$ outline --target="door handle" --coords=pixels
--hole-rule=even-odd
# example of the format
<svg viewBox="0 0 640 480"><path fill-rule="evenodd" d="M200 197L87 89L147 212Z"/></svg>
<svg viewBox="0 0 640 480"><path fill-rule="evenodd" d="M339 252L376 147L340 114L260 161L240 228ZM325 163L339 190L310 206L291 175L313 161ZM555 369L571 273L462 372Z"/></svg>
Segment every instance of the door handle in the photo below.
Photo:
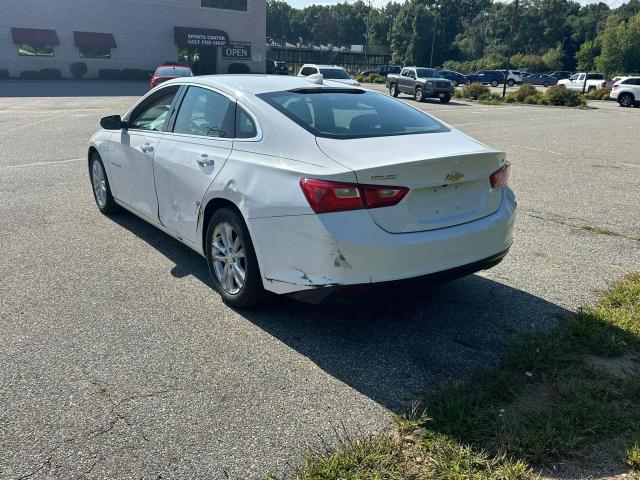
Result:
<svg viewBox="0 0 640 480"><path fill-rule="evenodd" d="M196 159L197 163L202 166L211 166L215 163L213 159L209 158L207 154L202 154L201 156Z"/></svg>
<svg viewBox="0 0 640 480"><path fill-rule="evenodd" d="M150 153L154 151L154 147L148 143L145 143L145 144L141 146L141 151L145 153Z"/></svg>

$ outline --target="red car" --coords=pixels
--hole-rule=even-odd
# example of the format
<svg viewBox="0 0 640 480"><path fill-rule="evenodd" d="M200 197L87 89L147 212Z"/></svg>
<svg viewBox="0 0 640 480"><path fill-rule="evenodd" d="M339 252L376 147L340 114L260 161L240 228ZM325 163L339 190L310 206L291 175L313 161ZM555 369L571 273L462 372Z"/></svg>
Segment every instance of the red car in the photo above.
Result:
<svg viewBox="0 0 640 480"><path fill-rule="evenodd" d="M194 75L189 67L173 65L162 65L158 66L155 72L150 81L150 88L154 88L161 83L174 78L185 77L190 77Z"/></svg>

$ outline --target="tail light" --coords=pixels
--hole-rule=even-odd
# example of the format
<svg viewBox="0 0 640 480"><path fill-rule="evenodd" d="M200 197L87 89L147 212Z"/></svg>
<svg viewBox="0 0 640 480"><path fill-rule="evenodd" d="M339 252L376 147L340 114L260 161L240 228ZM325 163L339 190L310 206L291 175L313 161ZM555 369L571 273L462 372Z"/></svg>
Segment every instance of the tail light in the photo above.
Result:
<svg viewBox="0 0 640 480"><path fill-rule="evenodd" d="M507 184L509 177L511 164L507 161L501 168L491 174L490 178L491 188L497 188Z"/></svg>
<svg viewBox="0 0 640 480"><path fill-rule="evenodd" d="M400 202L409 190L405 187L370 185L363 185L355 183L337 182L324 180L303 178L300 182L301 189L315 213L323 213L393 206Z"/></svg>
<svg viewBox="0 0 640 480"><path fill-rule="evenodd" d="M604 82L601 82L600 87L600 89L605 89L606 87L606 81L602 81Z"/></svg>
<svg viewBox="0 0 640 480"><path fill-rule="evenodd" d="M618 89L620 85L616 83L616 85L615 83L612 87L612 90L614 90Z"/></svg>

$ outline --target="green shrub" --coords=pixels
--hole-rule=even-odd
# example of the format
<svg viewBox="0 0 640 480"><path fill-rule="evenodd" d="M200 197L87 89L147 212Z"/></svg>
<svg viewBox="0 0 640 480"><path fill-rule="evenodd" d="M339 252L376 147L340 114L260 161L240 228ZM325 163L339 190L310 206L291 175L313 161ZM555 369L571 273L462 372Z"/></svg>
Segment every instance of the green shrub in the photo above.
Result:
<svg viewBox="0 0 640 480"><path fill-rule="evenodd" d="M464 92L460 89L454 89L453 93L453 97L459 99L464 98L463 93Z"/></svg>
<svg viewBox="0 0 640 480"><path fill-rule="evenodd" d="M70 64L70 71L74 79L81 79L83 76L87 74L88 70L87 64L84 62L75 62Z"/></svg>
<svg viewBox="0 0 640 480"><path fill-rule="evenodd" d="M489 93L487 94L483 94L478 97L478 102L481 103L491 105L498 105L503 103L503 99L501 95L496 93Z"/></svg>
<svg viewBox="0 0 640 480"><path fill-rule="evenodd" d="M536 94L529 95L524 98L522 102L522 103L536 105L542 105L546 104L546 100L543 93L539 92L534 93Z"/></svg>
<svg viewBox="0 0 640 480"><path fill-rule="evenodd" d="M534 96L538 93L537 89L533 85L525 83L521 85L515 93L515 97L518 102L524 102L525 99L530 96Z"/></svg>
<svg viewBox="0 0 640 480"><path fill-rule="evenodd" d="M487 86L480 83L471 83L463 87L462 94L464 98L477 99L484 95L489 95L491 92Z"/></svg>
<svg viewBox="0 0 640 480"><path fill-rule="evenodd" d="M582 95L574 91L566 89L564 86L555 85L548 88L544 95L546 101L549 105L573 107L584 106L586 102Z"/></svg>
<svg viewBox="0 0 640 480"><path fill-rule="evenodd" d="M121 74L120 70L114 69L100 69L98 73L99 78L105 80L120 80L121 78Z"/></svg>
<svg viewBox="0 0 640 480"><path fill-rule="evenodd" d="M122 80L135 81L145 81L150 79L148 74L145 70L137 69L123 69L121 72L120 77Z"/></svg>
<svg viewBox="0 0 640 480"><path fill-rule="evenodd" d="M38 80L42 79L40 71L25 70L27 71L23 71L19 74L21 79L32 80Z"/></svg>
<svg viewBox="0 0 640 480"><path fill-rule="evenodd" d="M517 101L516 94L513 92L507 93L505 100L506 103L517 103L518 99Z"/></svg>
<svg viewBox="0 0 640 480"><path fill-rule="evenodd" d="M10 77L10 73L8 70L4 69L0 69L0 79L9 79Z"/></svg>
<svg viewBox="0 0 640 480"><path fill-rule="evenodd" d="M597 89L599 90L592 91L585 94L584 97L585 99L594 100L612 100L610 97L611 90L609 89Z"/></svg>
<svg viewBox="0 0 640 480"><path fill-rule="evenodd" d="M60 79L61 77L61 72L59 69L51 68L45 68L40 70L40 77L43 79L49 80L53 80Z"/></svg>

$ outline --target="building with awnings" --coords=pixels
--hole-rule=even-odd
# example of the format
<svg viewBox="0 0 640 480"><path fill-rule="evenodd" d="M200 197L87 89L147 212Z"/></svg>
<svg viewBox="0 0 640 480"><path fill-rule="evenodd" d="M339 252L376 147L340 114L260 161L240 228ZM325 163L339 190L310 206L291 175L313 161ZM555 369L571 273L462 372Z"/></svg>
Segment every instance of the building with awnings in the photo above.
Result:
<svg viewBox="0 0 640 480"><path fill-rule="evenodd" d="M200 74L226 73L240 64L241 70L261 73L265 71L266 51L265 41L266 27L266 0L0 0L0 69L8 69L11 75L17 77L23 71L58 68L64 77L70 77L70 64L83 61L88 67L87 78L96 77L101 69L129 69L152 70L158 65L169 62L194 65Z"/></svg>

